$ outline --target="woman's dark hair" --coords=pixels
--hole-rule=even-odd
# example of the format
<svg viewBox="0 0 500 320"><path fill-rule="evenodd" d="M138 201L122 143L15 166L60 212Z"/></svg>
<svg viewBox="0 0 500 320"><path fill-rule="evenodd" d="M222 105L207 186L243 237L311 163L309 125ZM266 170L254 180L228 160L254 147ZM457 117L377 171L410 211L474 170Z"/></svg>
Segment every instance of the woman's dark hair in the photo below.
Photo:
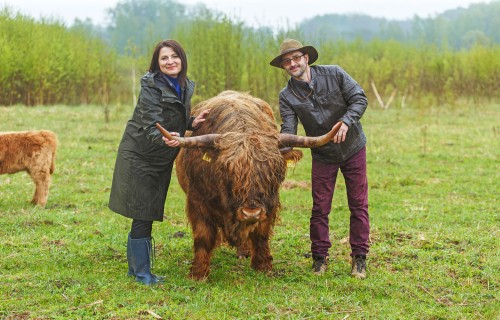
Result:
<svg viewBox="0 0 500 320"><path fill-rule="evenodd" d="M182 47L177 41L173 40L166 40L159 42L156 46L154 50L149 69L150 72L156 72L160 69L158 60L161 49L165 47L169 47L180 57L181 61L181 71L178 76L178 80L181 87L185 87L186 83L188 65L185 51Z"/></svg>

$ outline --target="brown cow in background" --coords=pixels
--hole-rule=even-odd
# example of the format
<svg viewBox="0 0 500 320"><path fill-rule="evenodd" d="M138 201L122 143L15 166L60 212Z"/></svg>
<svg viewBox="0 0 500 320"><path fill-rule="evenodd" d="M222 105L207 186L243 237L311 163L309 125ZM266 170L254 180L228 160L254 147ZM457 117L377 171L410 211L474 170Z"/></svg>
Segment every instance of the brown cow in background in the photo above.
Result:
<svg viewBox="0 0 500 320"><path fill-rule="evenodd" d="M26 170L30 175L36 185L36 189L31 203L44 207L47 201L51 179L51 175L55 169L55 161L57 146L57 136L52 132L44 129L40 131L0 132L0 174L11 174Z"/></svg>
<svg viewBox="0 0 500 320"><path fill-rule="evenodd" d="M329 134L318 138L302 137L286 134L280 134L271 108L266 102L248 94L231 91L226 91L215 97L201 103L194 108L194 113L210 108L206 121L191 136L183 138L169 135L160 125L156 125L166 137L180 141L183 148L176 159L176 171L178 180L187 197L186 209L194 239L194 257L189 276L200 281L208 276L211 256L220 236L231 245L241 248L249 246L252 268L259 271L270 271L272 267L272 258L269 246L269 242L277 214L280 208L279 189L285 178L288 160L297 161L303 157L302 151L289 149L285 151L282 147L317 147L330 141L340 126L336 126Z"/></svg>

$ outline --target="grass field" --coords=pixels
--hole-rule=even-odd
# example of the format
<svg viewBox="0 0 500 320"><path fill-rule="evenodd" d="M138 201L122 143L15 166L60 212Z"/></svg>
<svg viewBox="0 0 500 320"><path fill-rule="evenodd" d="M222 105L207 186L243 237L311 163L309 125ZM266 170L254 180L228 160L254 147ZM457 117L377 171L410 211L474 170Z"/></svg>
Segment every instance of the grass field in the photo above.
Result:
<svg viewBox="0 0 500 320"><path fill-rule="evenodd" d="M96 106L66 107L0 107L0 131L50 129L58 134L60 145L49 201L45 209L29 205L35 187L26 173L0 176L0 319L455 319L499 319L500 242L499 161L500 104L466 105L381 110L372 105L362 120L369 142L367 146L370 196L371 250L368 260L368 278L362 281L349 277L348 212L343 181L341 177L330 218L332 247L329 271L322 277L312 275L308 227L311 203L309 186L310 152L305 150L305 158L289 172L281 193L283 207L271 244L274 260L274 271L268 275L252 271L248 260L237 260L233 249L224 246L215 251L210 278L201 284L187 278L192 252L191 232L184 213L184 196L174 177L165 208L165 222L153 224L153 232L156 242L156 257L153 272L167 277L166 283L155 287L143 286L127 277L126 240L131 221L111 212L107 206L116 151L126 122L132 112L132 107L110 106L107 122L104 108Z"/></svg>

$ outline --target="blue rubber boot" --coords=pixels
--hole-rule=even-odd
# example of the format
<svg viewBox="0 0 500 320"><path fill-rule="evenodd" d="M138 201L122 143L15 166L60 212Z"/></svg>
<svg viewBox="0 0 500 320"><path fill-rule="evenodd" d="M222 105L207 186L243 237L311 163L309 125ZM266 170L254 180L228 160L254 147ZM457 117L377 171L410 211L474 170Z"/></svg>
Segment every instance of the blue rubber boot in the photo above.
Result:
<svg viewBox="0 0 500 320"><path fill-rule="evenodd" d="M151 238L132 239L128 234L127 251L127 259L129 268L128 275L130 276L134 276L137 281L143 284L150 285L164 282L163 277L156 276L150 272L151 267L152 249L153 251Z"/></svg>

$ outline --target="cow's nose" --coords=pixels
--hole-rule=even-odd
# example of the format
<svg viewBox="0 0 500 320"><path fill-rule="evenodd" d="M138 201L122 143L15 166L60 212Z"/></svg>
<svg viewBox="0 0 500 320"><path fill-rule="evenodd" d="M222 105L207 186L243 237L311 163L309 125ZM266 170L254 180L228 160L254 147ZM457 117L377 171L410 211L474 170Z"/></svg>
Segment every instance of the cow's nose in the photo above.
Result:
<svg viewBox="0 0 500 320"><path fill-rule="evenodd" d="M262 209L260 208L244 208L242 211L246 219L258 219L260 214L262 211Z"/></svg>
<svg viewBox="0 0 500 320"><path fill-rule="evenodd" d="M250 200L248 203L248 207L246 208L254 209L259 208L261 203L256 200Z"/></svg>

